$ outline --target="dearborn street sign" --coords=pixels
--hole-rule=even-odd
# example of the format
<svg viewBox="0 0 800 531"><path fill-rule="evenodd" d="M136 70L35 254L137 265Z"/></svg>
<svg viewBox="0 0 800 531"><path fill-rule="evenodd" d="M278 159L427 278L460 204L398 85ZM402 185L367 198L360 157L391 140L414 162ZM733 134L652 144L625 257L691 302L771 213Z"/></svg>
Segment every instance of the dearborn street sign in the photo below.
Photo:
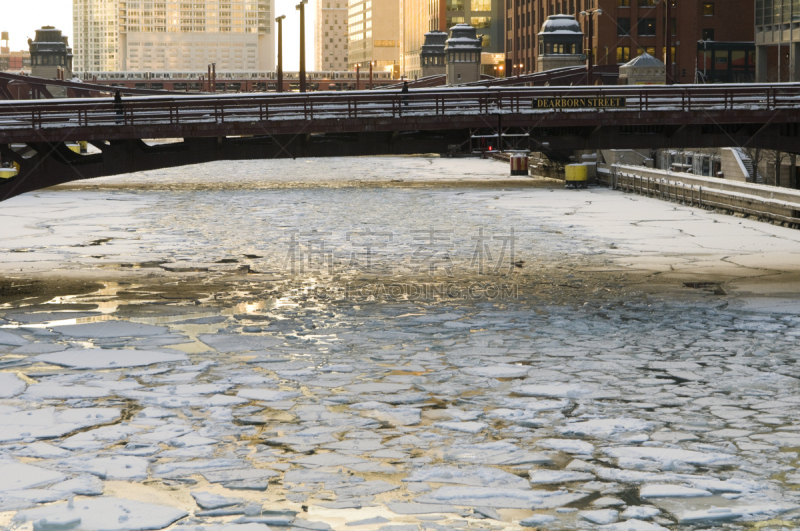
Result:
<svg viewBox="0 0 800 531"><path fill-rule="evenodd" d="M569 97L565 98L536 98L532 100L532 109L564 109L587 108L622 108L626 106L626 98L622 97Z"/></svg>

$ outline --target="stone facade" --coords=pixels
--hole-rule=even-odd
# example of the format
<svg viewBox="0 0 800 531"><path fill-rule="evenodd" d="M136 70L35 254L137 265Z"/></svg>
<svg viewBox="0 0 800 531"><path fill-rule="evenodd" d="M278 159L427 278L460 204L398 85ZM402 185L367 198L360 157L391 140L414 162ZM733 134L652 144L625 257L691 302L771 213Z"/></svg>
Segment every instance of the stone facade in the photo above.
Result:
<svg viewBox="0 0 800 531"><path fill-rule="evenodd" d="M72 65L73 57L72 50L68 44L67 37L63 36L61 31L52 26L44 26L40 29L36 29L36 38L28 41L31 59L31 74L36 77L55 79L62 78L68 80L72 78Z"/></svg>
<svg viewBox="0 0 800 531"><path fill-rule="evenodd" d="M434 31L426 33L424 43L421 48L420 57L422 77L445 74L446 72L446 57L445 48L447 40L447 32Z"/></svg>
<svg viewBox="0 0 800 531"><path fill-rule="evenodd" d="M643 53L629 62L620 67L619 84L624 85L662 85L666 83L666 67L664 63L647 53Z"/></svg>
<svg viewBox="0 0 800 531"><path fill-rule="evenodd" d="M477 36L477 30L468 24L457 24L451 28L449 38L446 42L445 50L446 58L446 79L448 85L458 85L478 81L480 77L481 53L481 38Z"/></svg>
<svg viewBox="0 0 800 531"><path fill-rule="evenodd" d="M566 67L585 65L585 60L582 56L582 49L583 36L580 25L573 15L551 15L544 23L538 37L540 53L537 58L536 71L542 71Z"/></svg>

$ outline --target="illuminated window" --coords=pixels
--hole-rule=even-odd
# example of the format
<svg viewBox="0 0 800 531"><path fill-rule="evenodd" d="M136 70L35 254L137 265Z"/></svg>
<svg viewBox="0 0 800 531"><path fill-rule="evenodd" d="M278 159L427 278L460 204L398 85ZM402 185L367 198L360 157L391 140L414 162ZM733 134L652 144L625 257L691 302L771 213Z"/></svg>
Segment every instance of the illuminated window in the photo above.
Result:
<svg viewBox="0 0 800 531"><path fill-rule="evenodd" d="M655 47L638 47L637 50L637 56L644 54L642 53L647 53L652 56L655 56Z"/></svg>
<svg viewBox="0 0 800 531"><path fill-rule="evenodd" d="M638 36L656 36L656 18L640 18L638 22Z"/></svg>
<svg viewBox="0 0 800 531"><path fill-rule="evenodd" d="M630 47L617 47L617 63L626 63L630 61Z"/></svg>
<svg viewBox="0 0 800 531"><path fill-rule="evenodd" d="M704 16L713 16L714 14L714 3L703 3L702 8L702 12Z"/></svg>

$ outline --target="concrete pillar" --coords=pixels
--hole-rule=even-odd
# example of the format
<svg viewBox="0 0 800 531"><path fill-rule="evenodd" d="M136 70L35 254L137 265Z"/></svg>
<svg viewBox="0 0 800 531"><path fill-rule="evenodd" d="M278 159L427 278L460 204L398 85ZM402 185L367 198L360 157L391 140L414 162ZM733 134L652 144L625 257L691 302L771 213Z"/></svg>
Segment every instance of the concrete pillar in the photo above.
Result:
<svg viewBox="0 0 800 531"><path fill-rule="evenodd" d="M767 46L760 46L756 45L756 83L763 83L767 82L767 64L768 66L767 53L768 49Z"/></svg>

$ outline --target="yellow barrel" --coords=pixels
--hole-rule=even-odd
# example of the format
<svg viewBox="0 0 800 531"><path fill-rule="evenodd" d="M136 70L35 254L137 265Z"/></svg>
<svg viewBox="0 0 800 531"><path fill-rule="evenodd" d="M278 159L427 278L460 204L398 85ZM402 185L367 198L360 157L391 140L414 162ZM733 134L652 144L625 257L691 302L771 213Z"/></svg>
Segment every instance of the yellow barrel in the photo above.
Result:
<svg viewBox="0 0 800 531"><path fill-rule="evenodd" d="M13 177L17 174L17 169L15 168L0 168L0 180L7 179Z"/></svg>
<svg viewBox="0 0 800 531"><path fill-rule="evenodd" d="M566 181L571 182L586 182L588 178L587 166L580 164L570 164L565 166Z"/></svg>

